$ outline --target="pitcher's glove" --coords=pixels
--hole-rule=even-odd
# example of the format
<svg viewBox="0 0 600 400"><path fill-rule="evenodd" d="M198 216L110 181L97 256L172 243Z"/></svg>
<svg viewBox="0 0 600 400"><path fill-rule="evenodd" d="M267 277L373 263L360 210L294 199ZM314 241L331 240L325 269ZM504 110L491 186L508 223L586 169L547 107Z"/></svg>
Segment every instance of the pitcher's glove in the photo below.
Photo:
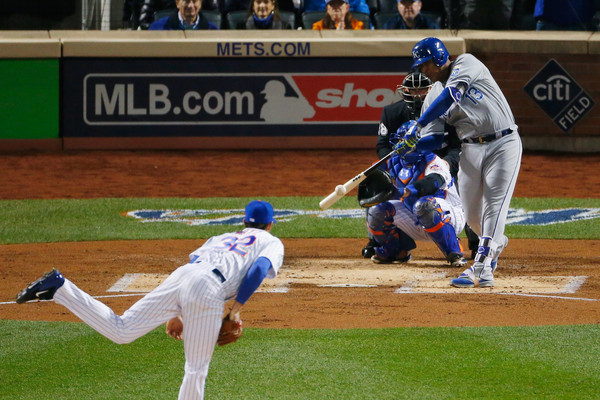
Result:
<svg viewBox="0 0 600 400"><path fill-rule="evenodd" d="M223 346L234 342L238 340L242 335L242 320L237 321L231 320L228 315L223 319L217 342L218 346Z"/></svg>

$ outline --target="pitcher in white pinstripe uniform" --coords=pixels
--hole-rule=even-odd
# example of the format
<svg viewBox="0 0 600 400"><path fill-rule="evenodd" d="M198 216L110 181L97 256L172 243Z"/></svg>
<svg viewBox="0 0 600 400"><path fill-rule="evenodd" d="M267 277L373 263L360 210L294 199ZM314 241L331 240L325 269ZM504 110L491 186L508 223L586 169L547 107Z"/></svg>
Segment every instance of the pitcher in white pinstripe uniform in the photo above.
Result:
<svg viewBox="0 0 600 400"><path fill-rule="evenodd" d="M178 268L159 286L137 302L121 316L116 315L110 308L83 291L56 270L52 270L17 294L16 303L39 299L47 300L53 298L55 302L66 307L88 325L115 343L122 344L131 342L170 320L180 317L184 323L183 335L185 358L185 374L179 392L179 400L203 399L205 382L224 313L225 301L236 298L228 316L235 321L240 321L240 311L243 305L260 285L265 277L274 278L282 265L284 256L284 247L281 241L269 232L275 220L273 216L273 207L266 201L254 200L245 207L244 230L224 234L210 238L204 245L190 254L190 262Z"/></svg>

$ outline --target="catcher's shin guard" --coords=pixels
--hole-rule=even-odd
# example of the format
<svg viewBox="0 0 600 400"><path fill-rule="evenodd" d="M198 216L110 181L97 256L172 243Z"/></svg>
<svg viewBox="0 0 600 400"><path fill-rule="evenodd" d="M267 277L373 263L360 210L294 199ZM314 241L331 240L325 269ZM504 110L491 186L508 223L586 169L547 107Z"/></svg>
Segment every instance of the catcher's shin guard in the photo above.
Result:
<svg viewBox="0 0 600 400"><path fill-rule="evenodd" d="M394 218L396 211L393 205L389 202L385 202L369 208L367 212L367 226L371 237L373 237L379 246L375 247L376 254L384 258L391 259L395 259L400 252L405 251L409 251L417 247L414 240L398 229L394 224Z"/></svg>
<svg viewBox="0 0 600 400"><path fill-rule="evenodd" d="M413 210L416 215L418 220L430 237L448 259L452 253L462 255L463 251L453 226L450 222L449 218L440 207L433 196L427 196L419 199L414 205Z"/></svg>

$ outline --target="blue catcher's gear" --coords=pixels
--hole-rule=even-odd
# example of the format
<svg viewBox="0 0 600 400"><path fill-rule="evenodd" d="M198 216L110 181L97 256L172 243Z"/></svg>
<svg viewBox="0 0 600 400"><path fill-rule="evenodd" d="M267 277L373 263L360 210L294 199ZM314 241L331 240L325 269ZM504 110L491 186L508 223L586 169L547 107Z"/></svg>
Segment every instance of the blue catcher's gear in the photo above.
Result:
<svg viewBox="0 0 600 400"><path fill-rule="evenodd" d="M389 142L393 149L401 140L403 140L406 133L410 127L411 125L411 121L407 121L401 125L400 126L396 132L391 134L389 137Z"/></svg>
<svg viewBox="0 0 600 400"><path fill-rule="evenodd" d="M450 222L449 218L443 211L437 202L435 196L425 196L417 200L413 207L413 211L418 220L430 237L436 244L444 254L448 260L454 264L457 258L463 259L463 250L460 244L454 228Z"/></svg>
<svg viewBox="0 0 600 400"><path fill-rule="evenodd" d="M414 61L412 68L414 68L432 59L434 64L439 67L443 66L449 58L449 53L442 41L434 37L429 37L420 41L413 47L412 54Z"/></svg>
<svg viewBox="0 0 600 400"><path fill-rule="evenodd" d="M367 210L367 227L371 236L378 243L373 249L375 253L373 261L379 263L399 263L408 261L410 258L410 250L416 248L416 244L413 239L397 228L394 224L394 217L396 213L395 207L389 202L384 202L372 207Z"/></svg>

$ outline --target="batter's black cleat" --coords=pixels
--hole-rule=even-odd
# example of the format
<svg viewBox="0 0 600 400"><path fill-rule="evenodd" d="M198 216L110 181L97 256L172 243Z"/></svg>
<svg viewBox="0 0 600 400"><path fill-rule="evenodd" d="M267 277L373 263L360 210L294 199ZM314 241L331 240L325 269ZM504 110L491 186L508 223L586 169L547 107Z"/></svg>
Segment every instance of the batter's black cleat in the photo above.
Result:
<svg viewBox="0 0 600 400"><path fill-rule="evenodd" d="M450 253L447 258L447 259L451 266L452 267L456 268L463 267L467 264L467 260L465 259L461 253Z"/></svg>
<svg viewBox="0 0 600 400"><path fill-rule="evenodd" d="M370 239L366 246L362 249L362 256L365 258L371 258L375 253L374 247L378 246L378 244L374 239Z"/></svg>
<svg viewBox="0 0 600 400"><path fill-rule="evenodd" d="M48 300L52 299L57 289L61 287L64 283L64 278L58 270L54 269L30 284L24 289L20 291L16 298L16 303L20 304L32 300Z"/></svg>

